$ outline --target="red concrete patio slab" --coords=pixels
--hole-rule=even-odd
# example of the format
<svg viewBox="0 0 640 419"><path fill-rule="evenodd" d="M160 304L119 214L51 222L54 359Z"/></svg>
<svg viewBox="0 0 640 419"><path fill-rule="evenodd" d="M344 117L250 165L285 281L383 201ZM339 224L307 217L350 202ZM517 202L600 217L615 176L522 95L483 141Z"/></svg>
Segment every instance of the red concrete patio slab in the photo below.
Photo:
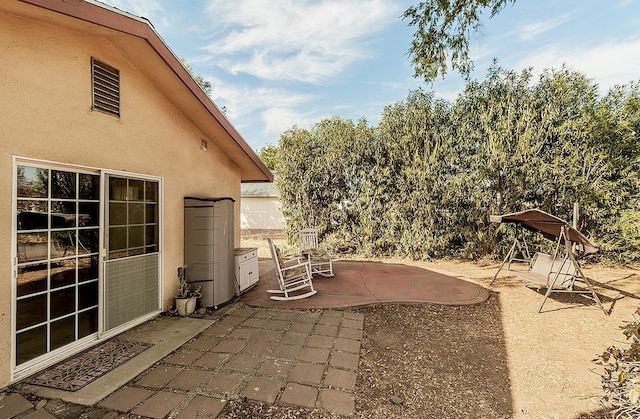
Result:
<svg viewBox="0 0 640 419"><path fill-rule="evenodd" d="M241 296L241 301L250 306L295 309L303 308L325 309L354 307L388 303L429 303L451 305L465 305L476 304L486 301L489 295L487 290L482 286L451 276L410 265L357 261L334 261L334 277L328 278L315 275L313 279L313 286L319 292L311 297L299 300L281 301L271 300L267 289L278 289L275 268L262 274L256 286Z"/></svg>

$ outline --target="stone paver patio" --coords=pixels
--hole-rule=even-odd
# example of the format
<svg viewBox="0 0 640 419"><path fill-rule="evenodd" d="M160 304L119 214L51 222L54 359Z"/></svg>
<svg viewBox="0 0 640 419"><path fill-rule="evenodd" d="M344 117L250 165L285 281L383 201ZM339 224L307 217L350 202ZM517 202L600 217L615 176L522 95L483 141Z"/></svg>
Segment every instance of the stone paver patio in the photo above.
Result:
<svg viewBox="0 0 640 419"><path fill-rule="evenodd" d="M355 388L364 318L362 314L345 311L329 310L307 311L251 308L238 303L228 308L228 313L212 326L128 384L99 403L97 407L154 418L163 418L170 414L179 417L194 417L198 415L214 417L223 409L227 400L245 397L249 399L269 403L289 404L329 410L342 415L352 415L355 411Z"/></svg>

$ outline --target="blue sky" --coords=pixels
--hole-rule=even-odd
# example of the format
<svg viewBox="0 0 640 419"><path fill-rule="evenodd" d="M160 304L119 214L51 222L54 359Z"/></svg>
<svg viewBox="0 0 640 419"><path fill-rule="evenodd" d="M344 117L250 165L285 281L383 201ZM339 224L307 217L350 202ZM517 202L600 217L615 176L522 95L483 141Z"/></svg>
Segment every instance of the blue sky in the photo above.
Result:
<svg viewBox="0 0 640 419"><path fill-rule="evenodd" d="M335 116L356 121L364 116L372 126L377 124L385 106L405 99L410 91L421 87L435 92L436 97L454 100L465 84L456 72L430 85L414 77L408 51L413 32L400 17L405 9L419 1L384 0L102 0L107 4L150 20L159 34L176 55L184 57L194 70L212 84L212 98L219 108L225 108L227 117L256 152L267 143L277 144L280 134L294 126L308 128L323 118ZM485 15L483 32L473 39L471 52L476 68L472 78L484 79L493 58L497 58L501 66L510 69L533 67L536 74L547 68L559 68L565 63L571 68L582 72L599 84L602 93L615 84L640 80L640 0L518 0L492 19Z"/></svg>

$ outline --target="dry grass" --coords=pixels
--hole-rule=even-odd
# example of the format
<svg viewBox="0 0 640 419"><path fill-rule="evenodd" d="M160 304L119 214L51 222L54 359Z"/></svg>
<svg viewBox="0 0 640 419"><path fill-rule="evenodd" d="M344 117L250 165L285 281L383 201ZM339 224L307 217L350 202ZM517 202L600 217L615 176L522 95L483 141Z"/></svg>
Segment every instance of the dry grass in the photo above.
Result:
<svg viewBox="0 0 640 419"><path fill-rule="evenodd" d="M267 238L271 238L279 248L283 249L284 253L291 253L295 251L294 247L289 245L285 234L280 230L242 230L241 239L241 247L254 247L258 249L258 255L259 259L271 259L271 255L268 246Z"/></svg>

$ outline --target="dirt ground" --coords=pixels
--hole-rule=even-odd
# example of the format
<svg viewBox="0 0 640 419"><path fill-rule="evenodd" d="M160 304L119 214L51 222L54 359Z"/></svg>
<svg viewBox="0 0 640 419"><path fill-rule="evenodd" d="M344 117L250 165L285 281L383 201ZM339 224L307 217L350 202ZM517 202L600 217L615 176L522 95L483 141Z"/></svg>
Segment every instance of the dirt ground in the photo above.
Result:
<svg viewBox="0 0 640 419"><path fill-rule="evenodd" d="M610 345L623 345L624 337L618 328L631 319L640 304L640 269L584 265L584 270L602 301L608 316L590 301L578 295L554 294L546 303L541 314L535 314L544 295L512 275L501 273L495 283L490 283L500 264L451 261L416 262L404 260L384 260L390 263L405 263L448 274L479 284L491 291L488 302L476 306L396 305L359 308L365 315L365 327L357 385L356 417L367 418L397 417L444 418L474 417L511 418L604 418L601 402L600 368L591 362ZM237 403L228 405L225 417L242 417L241 412L267 417L324 417L318 412L307 412L275 406L261 406L249 403ZM257 235L243 236L243 246L259 247L259 257L269 257L265 239ZM286 248L285 237L275 235L274 239Z"/></svg>

